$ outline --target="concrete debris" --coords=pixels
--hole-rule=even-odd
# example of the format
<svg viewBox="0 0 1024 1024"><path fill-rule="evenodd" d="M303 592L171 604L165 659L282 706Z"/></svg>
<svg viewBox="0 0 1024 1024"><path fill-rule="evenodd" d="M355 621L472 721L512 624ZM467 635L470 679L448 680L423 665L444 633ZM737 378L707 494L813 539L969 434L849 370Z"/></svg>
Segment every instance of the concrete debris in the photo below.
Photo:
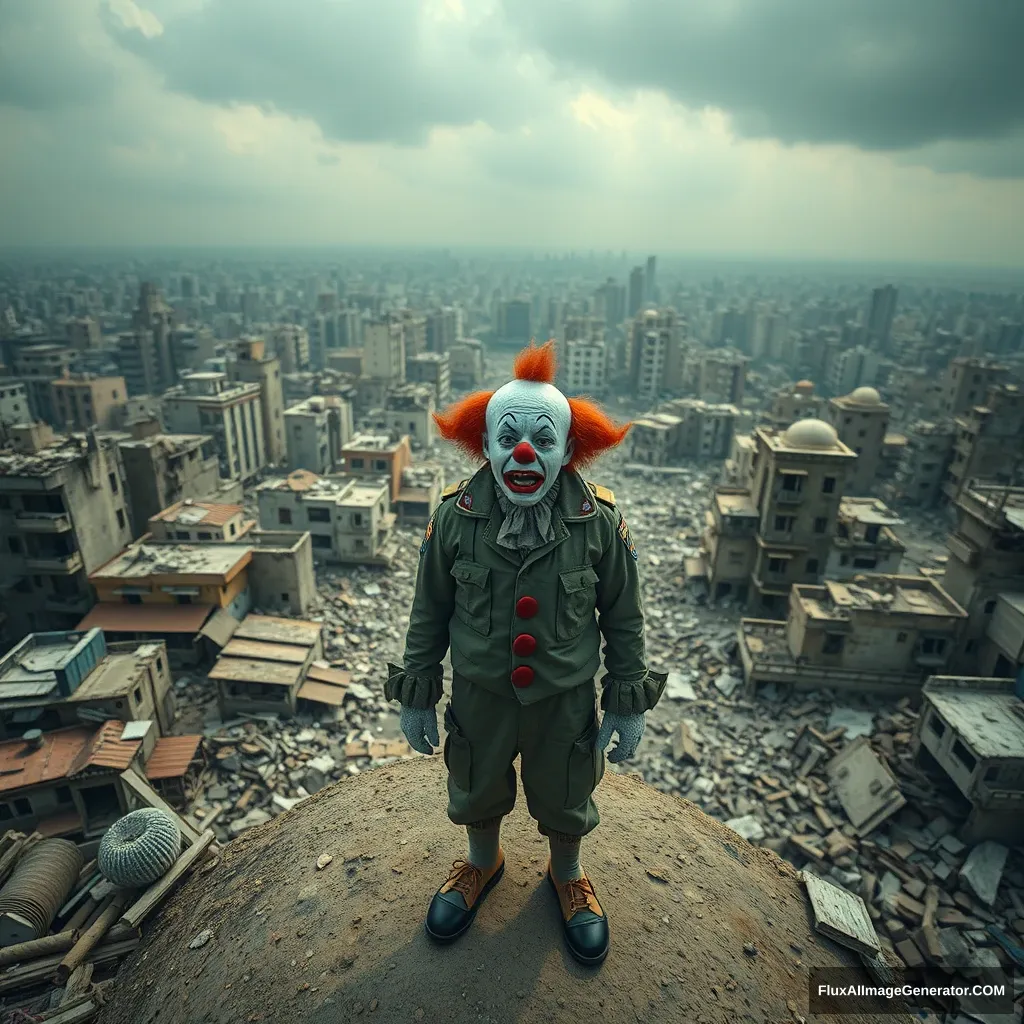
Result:
<svg viewBox="0 0 1024 1024"><path fill-rule="evenodd" d="M1004 845L994 842L986 841L973 848L959 872L959 877L985 905L991 906L995 901L1000 881L1009 851Z"/></svg>
<svg viewBox="0 0 1024 1024"><path fill-rule="evenodd" d="M209 929L204 929L195 936L189 943L189 948L195 950L203 947L210 941L213 936L213 932Z"/></svg>

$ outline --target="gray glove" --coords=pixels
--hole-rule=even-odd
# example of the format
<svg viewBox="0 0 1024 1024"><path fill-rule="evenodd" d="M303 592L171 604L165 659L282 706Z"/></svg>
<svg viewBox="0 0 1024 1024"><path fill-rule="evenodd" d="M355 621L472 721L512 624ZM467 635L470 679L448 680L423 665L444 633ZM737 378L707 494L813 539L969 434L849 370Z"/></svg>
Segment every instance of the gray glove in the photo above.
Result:
<svg viewBox="0 0 1024 1024"><path fill-rule="evenodd" d="M435 707L424 709L416 709L402 705L400 715L400 726L405 737L412 748L418 752L430 755L434 753L433 746L440 746L437 721L437 713Z"/></svg>
<svg viewBox="0 0 1024 1024"><path fill-rule="evenodd" d="M612 739L613 733L618 733L619 739L615 747L608 756L609 763L619 763L633 757L643 735L645 727L645 713L621 715L605 712L595 744L596 750L605 751Z"/></svg>

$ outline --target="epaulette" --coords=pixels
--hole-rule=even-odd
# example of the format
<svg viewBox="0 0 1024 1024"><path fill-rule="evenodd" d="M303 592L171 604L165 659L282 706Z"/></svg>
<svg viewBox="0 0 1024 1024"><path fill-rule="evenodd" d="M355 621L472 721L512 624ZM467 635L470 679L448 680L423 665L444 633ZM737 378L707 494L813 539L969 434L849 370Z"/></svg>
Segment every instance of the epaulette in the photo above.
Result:
<svg viewBox="0 0 1024 1024"><path fill-rule="evenodd" d="M442 502L458 494L468 483L468 478L459 482L459 483L450 485L443 490L441 497Z"/></svg>
<svg viewBox="0 0 1024 1024"><path fill-rule="evenodd" d="M608 488L594 483L590 481L586 481L588 485L593 492L597 500L608 506L614 506L615 502L614 492Z"/></svg>

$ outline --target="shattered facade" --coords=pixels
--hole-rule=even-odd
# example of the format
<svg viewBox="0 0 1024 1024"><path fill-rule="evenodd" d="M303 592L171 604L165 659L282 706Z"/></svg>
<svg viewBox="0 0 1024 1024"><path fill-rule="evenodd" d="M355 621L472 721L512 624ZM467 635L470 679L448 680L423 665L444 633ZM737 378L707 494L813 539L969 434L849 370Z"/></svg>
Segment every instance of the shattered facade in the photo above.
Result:
<svg viewBox="0 0 1024 1024"><path fill-rule="evenodd" d="M285 423L288 469L303 469L320 474L335 472L339 466L343 446L350 440L353 434L352 408L350 403L335 395L311 397L285 411Z"/></svg>
<svg viewBox="0 0 1024 1024"><path fill-rule="evenodd" d="M861 386L845 396L833 398L829 401L830 419L841 441L857 454L857 461L848 475L845 492L855 495L868 495L873 493L879 473L890 416L889 406L882 401L879 392L873 387Z"/></svg>

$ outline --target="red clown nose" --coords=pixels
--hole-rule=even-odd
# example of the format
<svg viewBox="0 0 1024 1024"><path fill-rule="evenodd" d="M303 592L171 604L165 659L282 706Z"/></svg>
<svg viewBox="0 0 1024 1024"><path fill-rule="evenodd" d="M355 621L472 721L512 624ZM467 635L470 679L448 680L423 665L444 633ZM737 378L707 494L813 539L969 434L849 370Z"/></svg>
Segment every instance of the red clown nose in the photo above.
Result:
<svg viewBox="0 0 1024 1024"><path fill-rule="evenodd" d="M512 456L513 460L520 464L528 464L536 461L536 454L530 442L522 441L513 449Z"/></svg>

